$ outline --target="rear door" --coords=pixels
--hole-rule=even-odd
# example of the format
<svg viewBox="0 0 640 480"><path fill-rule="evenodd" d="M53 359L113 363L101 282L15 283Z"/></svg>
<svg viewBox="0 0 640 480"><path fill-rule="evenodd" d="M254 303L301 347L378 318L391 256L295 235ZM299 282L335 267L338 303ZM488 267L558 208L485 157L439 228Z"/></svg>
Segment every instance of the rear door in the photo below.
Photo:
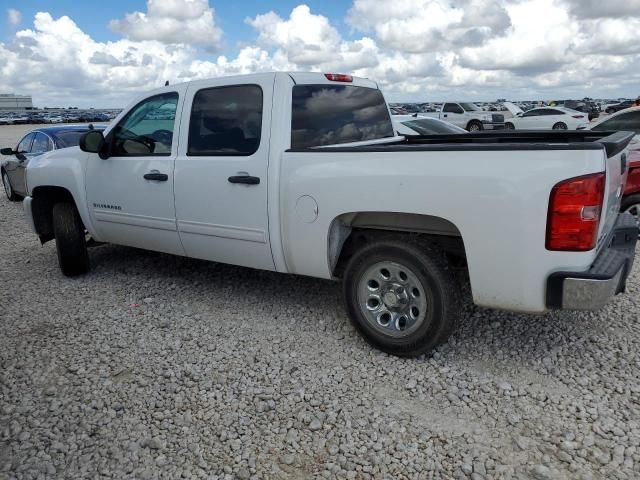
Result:
<svg viewBox="0 0 640 480"><path fill-rule="evenodd" d="M180 151L175 164L175 199L177 222L180 238L188 256L214 261L269 270L275 269L270 245L267 204L268 181L267 177L274 74L254 75L250 83L229 85L224 79L192 83L187 91L183 113L183 128L181 132Z"/></svg>
<svg viewBox="0 0 640 480"><path fill-rule="evenodd" d="M546 113L544 117L545 120L543 128L546 129L551 129L555 124L561 123L569 127L574 120L570 118L566 113L560 110L552 109L546 109Z"/></svg>

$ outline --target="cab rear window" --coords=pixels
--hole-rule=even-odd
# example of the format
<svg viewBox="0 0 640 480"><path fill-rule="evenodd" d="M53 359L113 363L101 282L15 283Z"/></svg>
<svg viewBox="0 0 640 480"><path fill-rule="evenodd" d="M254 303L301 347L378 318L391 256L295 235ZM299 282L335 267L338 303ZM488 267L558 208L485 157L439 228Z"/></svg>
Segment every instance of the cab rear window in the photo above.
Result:
<svg viewBox="0 0 640 480"><path fill-rule="evenodd" d="M298 85L293 88L291 148L306 148L394 137L394 131L388 109L380 90L364 87L340 85Z"/></svg>

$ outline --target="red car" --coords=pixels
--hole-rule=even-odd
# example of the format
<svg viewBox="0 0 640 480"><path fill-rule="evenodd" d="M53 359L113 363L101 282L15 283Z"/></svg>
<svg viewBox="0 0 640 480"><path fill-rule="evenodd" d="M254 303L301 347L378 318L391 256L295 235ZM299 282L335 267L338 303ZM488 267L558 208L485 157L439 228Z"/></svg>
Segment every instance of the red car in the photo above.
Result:
<svg viewBox="0 0 640 480"><path fill-rule="evenodd" d="M630 213L636 217L636 219L640 221L640 150L633 150L629 152L628 159L629 171L621 205L621 211Z"/></svg>

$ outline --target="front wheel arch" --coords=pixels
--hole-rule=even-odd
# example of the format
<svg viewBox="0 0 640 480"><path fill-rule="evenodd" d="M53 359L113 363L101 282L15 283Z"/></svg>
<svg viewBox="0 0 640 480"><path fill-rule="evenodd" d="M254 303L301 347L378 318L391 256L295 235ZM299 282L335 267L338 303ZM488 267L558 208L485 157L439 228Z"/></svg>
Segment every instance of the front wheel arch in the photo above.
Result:
<svg viewBox="0 0 640 480"><path fill-rule="evenodd" d="M54 239L53 216L53 208L55 204L64 202L73 204L79 211L77 203L69 190L63 187L55 186L38 186L33 189L31 206L33 219L36 231L40 239L43 244Z"/></svg>

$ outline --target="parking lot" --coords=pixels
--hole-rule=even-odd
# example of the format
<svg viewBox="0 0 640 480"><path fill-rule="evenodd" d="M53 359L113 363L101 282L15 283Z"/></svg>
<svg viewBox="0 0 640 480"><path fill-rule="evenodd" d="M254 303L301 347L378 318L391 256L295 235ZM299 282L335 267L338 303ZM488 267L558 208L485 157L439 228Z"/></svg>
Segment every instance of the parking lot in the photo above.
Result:
<svg viewBox="0 0 640 480"><path fill-rule="evenodd" d="M0 442L0 479L72 477L95 478L384 478L562 479L637 478L640 471L640 314L638 266L629 278L626 295L619 296L601 312L519 315L467 306L453 338L430 357L402 359L383 354L367 345L352 327L340 302L340 285L332 282L288 276L109 245L90 249L91 273L72 280L59 272L54 242L41 246L25 222L21 206L0 196ZM0 126L0 146L13 146L32 125Z"/></svg>

